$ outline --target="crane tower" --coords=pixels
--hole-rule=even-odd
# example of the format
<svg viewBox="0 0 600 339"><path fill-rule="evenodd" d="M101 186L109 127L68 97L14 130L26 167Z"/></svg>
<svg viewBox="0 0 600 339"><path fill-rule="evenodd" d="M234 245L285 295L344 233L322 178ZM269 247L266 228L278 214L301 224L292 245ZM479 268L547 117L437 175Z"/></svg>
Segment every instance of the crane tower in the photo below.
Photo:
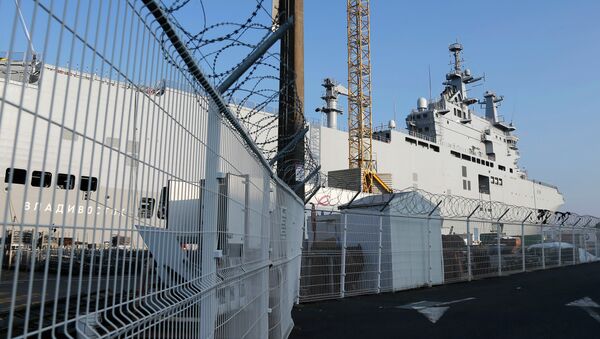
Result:
<svg viewBox="0 0 600 339"><path fill-rule="evenodd" d="M370 23L369 0L347 0L348 86L348 117L349 151L349 168L360 168L363 174L362 183L363 191L371 192L373 183L372 134L371 74L370 47Z"/></svg>

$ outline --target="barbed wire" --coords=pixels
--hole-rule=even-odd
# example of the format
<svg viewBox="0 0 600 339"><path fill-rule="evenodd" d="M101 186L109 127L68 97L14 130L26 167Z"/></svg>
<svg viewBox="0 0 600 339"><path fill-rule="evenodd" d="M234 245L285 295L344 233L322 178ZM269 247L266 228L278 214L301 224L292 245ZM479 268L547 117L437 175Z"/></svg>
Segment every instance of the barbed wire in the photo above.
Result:
<svg viewBox="0 0 600 339"><path fill-rule="evenodd" d="M390 194L377 195L346 190L328 186L326 173L321 173L319 177L319 183L311 189L319 189L315 199L317 207L329 209L354 209L368 206L381 208L385 207L391 215L426 216L430 214L446 218L467 219L497 223L518 223L545 225L556 227L565 227L600 228L600 218L589 215L581 215L573 212L563 211L553 211L509 204L503 202L480 199L476 199L455 195L435 193L413 187L397 190Z"/></svg>
<svg viewBox="0 0 600 339"><path fill-rule="evenodd" d="M206 12L218 1L198 0L175 0L163 2L163 6L177 28L185 39L186 46L203 66L206 73L216 86L229 76L239 67L246 57L260 45L271 34L281 21L279 17L274 17L271 12L271 1L257 0L235 5L245 8L235 11L240 14L236 20L236 14L228 15L227 19L208 23L206 19L216 17ZM290 107L293 103L292 113L306 127L302 104L298 98L294 84L280 84L282 71L291 72L292 65L282 64L279 44L275 44L261 57L231 86L222 95L249 135L268 161L272 161L277 154L279 144L285 144L294 140L296 136L279 136L278 111L280 106ZM284 175L297 175L296 163L304 163L304 172L307 176L314 171L318 165L310 149L305 147L305 159L289 159L276 161L276 166L283 169ZM199 6L201 20L188 18L195 7ZM286 86L293 89L293 96L282 96L280 89ZM164 48L165 60L171 59L172 51ZM319 176L317 175L310 181L316 183ZM293 102L281 102L294 98Z"/></svg>

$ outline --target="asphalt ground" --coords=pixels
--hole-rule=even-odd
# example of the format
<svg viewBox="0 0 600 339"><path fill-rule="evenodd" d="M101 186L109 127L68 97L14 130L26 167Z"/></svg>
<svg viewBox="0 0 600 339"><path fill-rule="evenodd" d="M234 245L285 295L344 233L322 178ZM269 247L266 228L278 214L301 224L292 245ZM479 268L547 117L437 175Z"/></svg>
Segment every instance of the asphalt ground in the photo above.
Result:
<svg viewBox="0 0 600 339"><path fill-rule="evenodd" d="M508 276L391 293L354 297L330 301L301 304L295 307L292 313L295 326L289 338L487 338L600 338L600 307L591 307L566 306L571 302L587 297L600 305L600 262L560 268L516 274ZM423 309L428 306L433 307L422 312L444 314L434 323L416 309ZM398 307L412 303L419 303L405 308Z"/></svg>

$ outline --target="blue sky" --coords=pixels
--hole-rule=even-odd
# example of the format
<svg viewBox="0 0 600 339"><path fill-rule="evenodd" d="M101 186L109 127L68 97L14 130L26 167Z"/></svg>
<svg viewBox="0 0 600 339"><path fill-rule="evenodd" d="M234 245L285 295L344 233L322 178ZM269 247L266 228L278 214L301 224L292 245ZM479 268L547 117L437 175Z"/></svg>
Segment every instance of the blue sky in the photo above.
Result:
<svg viewBox="0 0 600 339"><path fill-rule="evenodd" d="M373 0L371 21L373 114L375 124L385 123L394 116L395 105L398 125L402 126L407 112L416 105L417 97L429 95L428 66L431 70L433 96L441 92L444 74L450 69L447 45L458 40L464 45L464 63L476 75L486 75L486 83L472 90L471 96L480 97L484 90L493 90L506 97L499 111L505 119L516 124L522 158L520 164L527 169L531 178L558 185L567 202L565 208L579 213L600 215L600 106L600 26L600 0L560 1L556 0L520 1L395 1ZM313 109L321 106L322 78L331 77L343 84L347 83L346 15L346 0L305 0L305 105L308 118L320 119ZM246 17L257 4L251 0L203 0L209 23L239 20ZM203 28L200 1L193 0L177 15L192 32ZM9 32L14 13L13 1L0 1L0 12L11 13L10 20L0 21L3 32ZM42 48L45 33L40 25L34 38L37 49ZM23 7L27 22L31 16L31 1L23 1ZM260 22L268 22L269 14L266 9L259 11ZM8 36L4 33L0 38L0 51L8 45ZM248 53L243 50L230 57L232 61L242 59ZM55 6L57 11L62 9L63 2L59 0ZM47 62L52 63L56 59L47 55ZM265 0L265 7L270 6L270 0ZM50 33L54 38L56 27Z"/></svg>
<svg viewBox="0 0 600 339"><path fill-rule="evenodd" d="M558 185L566 200L565 210L600 215L600 134L600 84L600 1L371 1L371 38L373 113L374 124L383 123L394 117L394 104L399 125L403 126L406 113L415 106L418 96L429 96L428 67L431 67L433 96L441 93L443 77L449 68L448 44L459 40L464 46L465 65L476 75L486 74L485 85L473 89L470 95L480 97L484 90L493 90L505 97L499 113L516 124L522 158L520 164L528 170L530 177ZM347 81L346 21L345 0L325 1L305 0L305 104L308 117L319 118L314 109L321 106L322 78L332 77L344 85Z"/></svg>

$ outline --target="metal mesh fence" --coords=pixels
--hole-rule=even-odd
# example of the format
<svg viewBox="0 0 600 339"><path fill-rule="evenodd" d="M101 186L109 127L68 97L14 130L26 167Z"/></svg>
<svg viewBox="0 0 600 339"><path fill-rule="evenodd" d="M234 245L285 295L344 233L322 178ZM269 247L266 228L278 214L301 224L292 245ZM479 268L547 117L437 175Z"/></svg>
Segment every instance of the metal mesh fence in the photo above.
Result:
<svg viewBox="0 0 600 339"><path fill-rule="evenodd" d="M4 1L0 3L2 37L0 60L0 174L3 187L0 204L0 335L4 337L207 337L226 338L285 337L292 328L290 308L297 295L303 202L275 176L263 154L271 154L260 147L273 141L258 134L260 123L253 120L255 130L237 122L250 119L250 112L244 117L232 114L234 91L244 87L239 83L226 92L227 101L214 89L222 77L206 76L197 65L202 49L198 39L185 41L188 33L173 15L190 1L177 1L167 5L150 1ZM236 44L246 40L237 35ZM209 41L226 41L216 36ZM209 76L218 71L210 67Z"/></svg>
<svg viewBox="0 0 600 339"><path fill-rule="evenodd" d="M575 222L567 225L568 218L557 217L540 219L532 213L518 222L502 219L513 214L506 212L493 219L478 217L476 211L465 217L447 216L448 204L461 198L455 198L442 202L430 201L427 196L414 192L395 198L390 196L366 198L369 203L360 202L339 211L314 209L305 211L305 226L302 253L302 265L300 283L300 301L305 302L408 289L470 280L597 261L600 257L600 222L594 217L581 217L570 214L571 218L594 221L582 224ZM418 211L418 213L398 213L402 211Z"/></svg>

